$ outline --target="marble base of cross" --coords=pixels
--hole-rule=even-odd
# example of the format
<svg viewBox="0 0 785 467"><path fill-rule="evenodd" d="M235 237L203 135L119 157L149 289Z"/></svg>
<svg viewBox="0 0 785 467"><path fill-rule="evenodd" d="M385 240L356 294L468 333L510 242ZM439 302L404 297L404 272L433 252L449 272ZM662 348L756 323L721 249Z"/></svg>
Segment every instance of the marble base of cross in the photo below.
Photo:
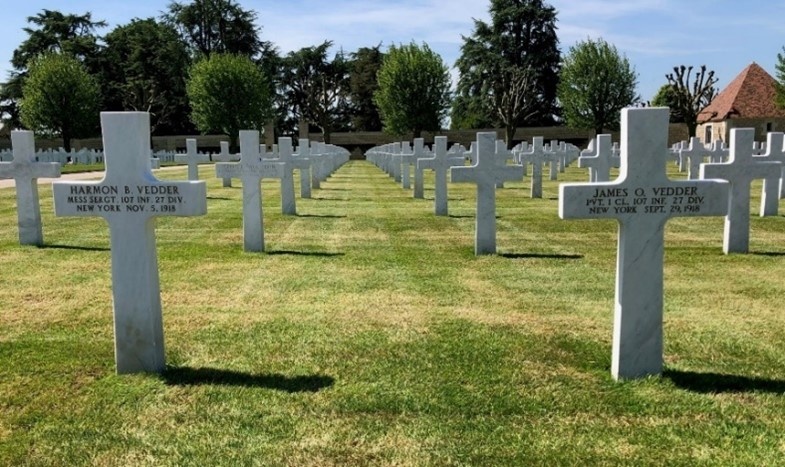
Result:
<svg viewBox="0 0 785 467"><path fill-rule="evenodd" d="M60 164L56 162L35 162L34 133L30 131L11 131L11 137L13 158L11 162L0 162L0 179L14 179L16 198L19 241L21 245L30 245L39 246L43 245L43 236L37 178L60 178Z"/></svg>
<svg viewBox="0 0 785 467"><path fill-rule="evenodd" d="M475 229L475 255L496 254L496 184L500 181L510 181L522 179L521 166L500 166L495 160L495 148L496 132L479 132L477 136L475 159L476 164L466 167L452 167L450 170L452 182L458 183L465 182L475 183L477 187L476 222Z"/></svg>
<svg viewBox="0 0 785 467"><path fill-rule="evenodd" d="M611 375L616 379L638 378L661 373L663 364L663 291L664 227L669 218L679 216L718 216L727 213L729 185L723 180L670 180L666 173L669 112L667 108L630 108L622 110L621 127L621 167L617 181L560 185L559 216L563 219L617 219L619 223L612 361Z"/></svg>
<svg viewBox="0 0 785 467"><path fill-rule="evenodd" d="M758 179L769 179L773 184L780 178L782 171L782 163L778 161L767 161L765 157L753 157L753 144L755 130L750 128L737 128L731 129L730 140L730 153L728 162L722 163L705 163L700 165L700 179L711 179L718 178L730 181L730 196L724 231L723 249L724 253L747 253L749 249L750 207L750 199L751 181Z"/></svg>
<svg viewBox="0 0 785 467"><path fill-rule="evenodd" d="M115 356L118 373L159 372L165 368L164 342L158 269L155 240L155 218L162 216L193 216L206 214L206 182L194 181L160 181L152 174L149 163L150 126L149 114L141 112L103 112L101 118L106 167L105 178L97 182L57 182L53 184L55 211L56 216L101 216L108 222L110 231L112 283L115 339Z"/></svg>

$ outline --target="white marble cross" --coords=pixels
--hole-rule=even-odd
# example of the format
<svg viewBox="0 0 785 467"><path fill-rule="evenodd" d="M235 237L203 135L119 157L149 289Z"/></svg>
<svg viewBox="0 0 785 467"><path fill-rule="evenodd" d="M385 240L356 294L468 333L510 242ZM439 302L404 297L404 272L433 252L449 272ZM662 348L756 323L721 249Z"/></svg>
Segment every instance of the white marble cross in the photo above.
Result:
<svg viewBox="0 0 785 467"><path fill-rule="evenodd" d="M93 182L62 181L52 184L56 216L101 216L108 222L110 231L113 305L114 311L115 353L117 373L160 372L165 368L164 342L159 279L155 240L155 218L161 216L193 216L206 214L206 186L204 181L160 181L152 174L149 160L150 131L149 114L142 112L103 112L101 117L106 168L104 180Z"/></svg>
<svg viewBox="0 0 785 467"><path fill-rule="evenodd" d="M777 216L779 200L783 198L785 187L785 135L781 132L770 132L767 134L766 153L762 156L768 161L779 161L782 165L779 179L765 178L763 182L760 216Z"/></svg>
<svg viewBox="0 0 785 467"><path fill-rule="evenodd" d="M748 128L731 129L730 140L730 153L728 162L720 163L705 163L700 165L700 179L718 178L730 181L730 198L725 223L723 249L724 253L747 253L749 249L750 203L751 182L756 179L770 179L772 183L777 183L780 177L782 164L778 161L767 161L765 157L753 157L753 149L754 129Z"/></svg>
<svg viewBox="0 0 785 467"><path fill-rule="evenodd" d="M424 143L424 138L415 138L414 141L413 155L414 175L414 181L413 198L418 199L424 199L424 174L419 162L421 160L428 160L432 158L425 157L426 153Z"/></svg>
<svg viewBox="0 0 785 467"><path fill-rule="evenodd" d="M711 163L717 163L725 161L729 155L729 151L724 142L720 140L715 140L712 144L710 149L707 150L707 154Z"/></svg>
<svg viewBox="0 0 785 467"><path fill-rule="evenodd" d="M229 142L226 141L222 141L219 143L220 147L220 153L213 155L213 159L217 162L232 162L240 159L238 156L230 153L229 148ZM231 177L222 177L222 187L232 187Z"/></svg>
<svg viewBox="0 0 785 467"><path fill-rule="evenodd" d="M542 168L544 163L551 160L551 156L546 150L544 146L544 137L533 137L531 146L527 152L522 152L520 155L522 165L532 164L531 185L530 194L531 198L542 198Z"/></svg>
<svg viewBox="0 0 785 467"><path fill-rule="evenodd" d="M175 158L177 162L186 162L188 165L188 179L191 181L195 181L199 180L198 168L198 164L209 162L209 156L203 154L199 154L197 150L197 140L193 138L188 138L186 141L186 155L177 155Z"/></svg>
<svg viewBox="0 0 785 467"><path fill-rule="evenodd" d="M435 215L440 216L448 216L447 171L452 167L464 165L464 160L463 156L448 156L447 149L447 137L443 136L438 136L434 138L434 153L435 157L429 158L418 159L416 170L421 173L425 169L432 169L435 173L434 201L435 205Z"/></svg>
<svg viewBox="0 0 785 467"><path fill-rule="evenodd" d="M729 187L726 182L718 180L679 181L671 180L666 175L669 110L665 108L630 108L622 110L621 129L621 167L617 181L560 185L559 216L563 219L585 218L598 219L616 218L619 223L612 361L612 374L614 378L635 378L659 374L662 370L662 355L664 227L669 218L679 216L717 216L726 213Z"/></svg>
<svg viewBox="0 0 785 467"><path fill-rule="evenodd" d="M578 167L583 168L588 167L590 170L590 182L605 182L610 181L610 175L611 167L619 167L619 160L613 157L613 146L610 134L599 134L587 150L583 151L578 159Z"/></svg>
<svg viewBox="0 0 785 467"><path fill-rule="evenodd" d="M407 190L411 188L411 167L416 164L415 153L411 146L407 143L402 149L402 153L398 156L401 164L401 178L402 188Z"/></svg>
<svg viewBox="0 0 785 467"><path fill-rule="evenodd" d="M30 131L11 131L13 158L12 162L0 162L0 179L14 179L16 195L19 240L21 245L32 245L39 246L43 245L43 236L37 180L39 178L60 178L60 164L56 162L35 162L34 139L34 133Z"/></svg>
<svg viewBox="0 0 785 467"><path fill-rule="evenodd" d="M697 137L693 136L690 139L688 144L682 144L679 151L680 160L687 160L688 179L694 180L699 178L700 165L703 161L703 158L708 154L704 146Z"/></svg>
<svg viewBox="0 0 785 467"><path fill-rule="evenodd" d="M296 215L296 204L294 184L294 169L300 169L304 166L310 167L310 162L304 159L295 158L292 143L292 139L288 137L281 137L278 141L278 161L283 164L283 176L281 179L281 192L282 214L287 215Z"/></svg>
<svg viewBox="0 0 785 467"><path fill-rule="evenodd" d="M501 166L495 160L495 144L496 136L495 132L481 132L477 134L476 153L476 163L467 167L451 167L451 181L456 183L467 182L475 183L477 187L476 221L475 232L475 255L496 254L496 184L500 181L511 180L518 180L522 178L522 168L518 166Z"/></svg>
<svg viewBox="0 0 785 467"><path fill-rule="evenodd" d="M312 197L311 190L311 173L312 161L310 155L310 141L306 138L298 138L298 144L297 153L294 154L294 164L300 171L300 186L301 198L305 199L309 199Z"/></svg>
<svg viewBox="0 0 785 467"><path fill-rule="evenodd" d="M243 187L243 216L244 250L252 252L264 252L264 236L261 179L266 178L282 178L284 174L283 164L274 160L261 160L258 130L241 130L239 134L241 157L240 163L216 163L216 176L221 178L228 176L241 179Z"/></svg>

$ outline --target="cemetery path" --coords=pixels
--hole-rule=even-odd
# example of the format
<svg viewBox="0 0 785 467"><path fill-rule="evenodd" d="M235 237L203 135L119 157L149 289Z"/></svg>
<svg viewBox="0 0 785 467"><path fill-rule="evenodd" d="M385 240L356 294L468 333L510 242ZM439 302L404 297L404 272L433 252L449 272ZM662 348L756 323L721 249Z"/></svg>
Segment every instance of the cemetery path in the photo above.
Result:
<svg viewBox="0 0 785 467"><path fill-rule="evenodd" d="M75 180L81 180L102 179L105 173L104 171L96 171L92 172L87 172L64 174L59 178L38 178L37 181L38 185L50 184L54 181ZM15 187L15 179L4 179L0 181L0 189ZM152 173L156 173L181 169L185 166L169 166L158 169L154 169Z"/></svg>

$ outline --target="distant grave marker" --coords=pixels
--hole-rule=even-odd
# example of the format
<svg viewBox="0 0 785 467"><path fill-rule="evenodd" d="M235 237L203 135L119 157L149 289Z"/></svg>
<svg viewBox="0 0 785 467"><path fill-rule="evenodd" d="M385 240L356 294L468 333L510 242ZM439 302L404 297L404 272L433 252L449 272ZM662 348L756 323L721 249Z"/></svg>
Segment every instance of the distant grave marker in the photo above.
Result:
<svg viewBox="0 0 785 467"><path fill-rule="evenodd" d="M43 245L43 237L37 178L60 178L60 164L55 162L48 163L35 161L35 150L34 133L30 131L11 131L11 137L13 158L11 162L0 162L0 179L14 179L15 184L19 240L21 245L32 245L39 246Z"/></svg>
<svg viewBox="0 0 785 467"><path fill-rule="evenodd" d="M496 254L496 186L499 181L511 180L518 180L522 178L522 168L518 166L501 166L495 160L495 146L496 136L495 132L479 132L477 136L475 151L476 163L470 167L451 167L451 181L457 183L468 182L477 184L476 224L475 233L475 255Z"/></svg>
<svg viewBox="0 0 785 467"><path fill-rule="evenodd" d="M705 163L700 165L700 179L717 178L730 181L730 198L725 223L723 249L724 253L746 253L749 249L750 206L750 196L751 182L756 179L770 179L772 184L778 181L782 171L782 164L777 161L769 161L764 157L753 157L753 150L754 129L748 128L737 128L731 129L730 140L730 150L729 161L722 163Z"/></svg>

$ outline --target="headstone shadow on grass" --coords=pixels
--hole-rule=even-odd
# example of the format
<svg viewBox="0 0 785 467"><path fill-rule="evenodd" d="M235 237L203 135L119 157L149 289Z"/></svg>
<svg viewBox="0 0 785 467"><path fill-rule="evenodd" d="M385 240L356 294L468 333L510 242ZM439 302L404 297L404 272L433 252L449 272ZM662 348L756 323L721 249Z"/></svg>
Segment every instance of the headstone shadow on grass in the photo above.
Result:
<svg viewBox="0 0 785 467"><path fill-rule="evenodd" d="M682 389L702 393L730 393L753 392L762 392L780 394L785 393L785 380L779 380L739 375L732 375L709 372L705 373L698 372L666 369L663 373L663 377L672 381L674 385Z"/></svg>
<svg viewBox="0 0 785 467"><path fill-rule="evenodd" d="M510 259L568 259L573 260L577 259L581 259L585 256L578 254L569 254L547 253L499 253L498 256Z"/></svg>
<svg viewBox="0 0 785 467"><path fill-rule="evenodd" d="M303 256L326 257L332 257L345 256L345 253L335 252L329 252L307 251L283 250L279 250L275 251L267 251L266 254L269 255L282 255Z"/></svg>
<svg viewBox="0 0 785 467"><path fill-rule="evenodd" d="M215 368L169 367L160 375L165 384L175 386L217 385L224 386L251 387L277 390L290 393L305 392L316 392L334 385L335 381L333 377L322 375L311 375L289 376L275 373L271 374L255 374Z"/></svg>
<svg viewBox="0 0 785 467"><path fill-rule="evenodd" d="M68 250L91 251L110 251L110 248L106 247L97 247L75 246L71 245L51 244L46 244L42 245L38 245L37 248L44 249L59 249Z"/></svg>
<svg viewBox="0 0 785 467"><path fill-rule="evenodd" d="M301 214L300 213L296 214L297 217L308 218L345 218L348 216L344 215L331 215L327 214L323 215L319 214Z"/></svg>

